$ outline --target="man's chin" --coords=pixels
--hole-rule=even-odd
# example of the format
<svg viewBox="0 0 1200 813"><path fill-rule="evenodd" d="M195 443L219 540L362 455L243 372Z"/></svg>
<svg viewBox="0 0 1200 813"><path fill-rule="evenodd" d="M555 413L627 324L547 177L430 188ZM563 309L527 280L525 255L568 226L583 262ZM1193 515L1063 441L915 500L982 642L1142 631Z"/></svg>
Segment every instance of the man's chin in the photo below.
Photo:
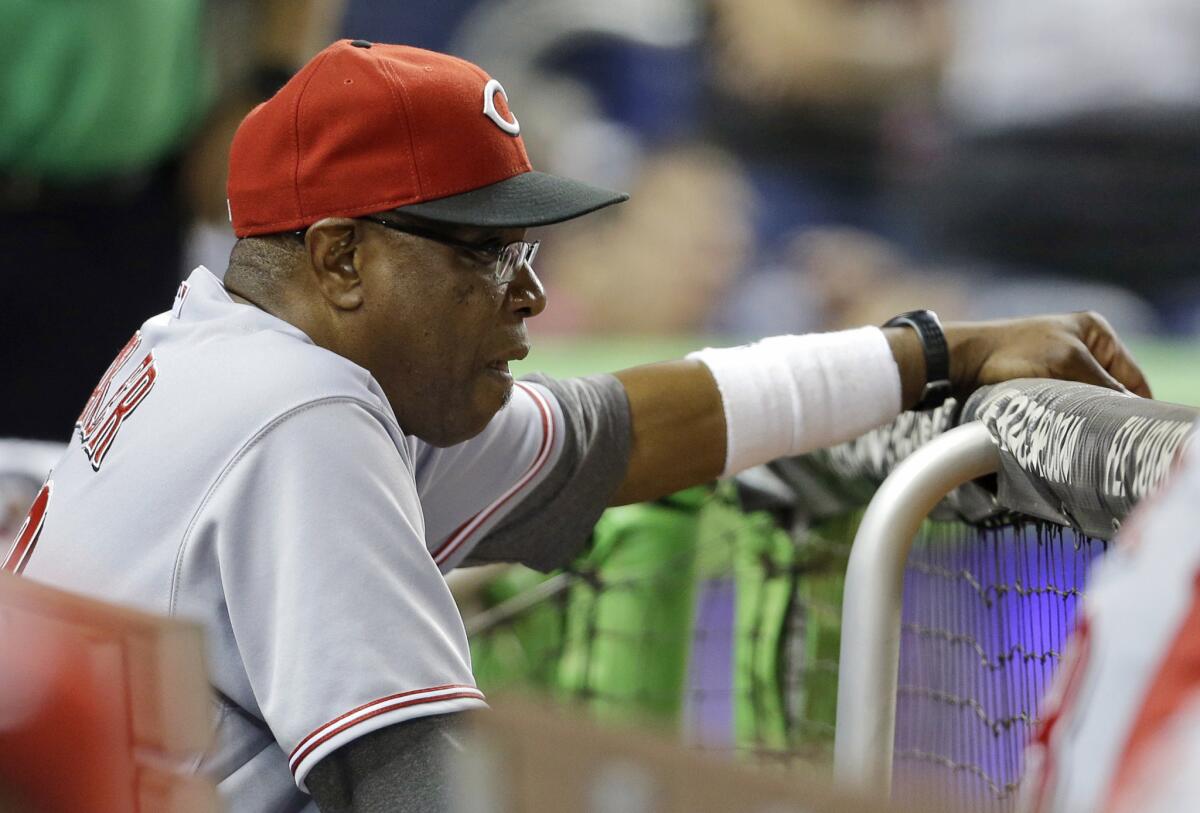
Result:
<svg viewBox="0 0 1200 813"><path fill-rule="evenodd" d="M514 388L514 378L508 372L492 369L487 369L478 384L475 393L475 403L482 414L487 414L487 422L511 401Z"/></svg>
<svg viewBox="0 0 1200 813"><path fill-rule="evenodd" d="M402 423L402 430L430 445L442 448L453 446L471 439L481 433L498 413L510 403L515 389L511 379L502 382L498 377L489 376L479 383L466 403L456 409L445 406L438 414L427 416L432 419L429 426L422 427L422 431L412 431Z"/></svg>
<svg viewBox="0 0 1200 813"><path fill-rule="evenodd" d="M430 445L443 448L460 444L473 438L483 432L494 417L511 399L511 389L494 408L476 411L477 417L468 421L457 422L453 425L444 425L436 431L423 434L416 433L416 437Z"/></svg>
<svg viewBox="0 0 1200 813"><path fill-rule="evenodd" d="M476 437L486 427L486 423L472 431L451 431L443 430L438 432L420 433L413 433L415 437L428 445L440 448L452 447Z"/></svg>

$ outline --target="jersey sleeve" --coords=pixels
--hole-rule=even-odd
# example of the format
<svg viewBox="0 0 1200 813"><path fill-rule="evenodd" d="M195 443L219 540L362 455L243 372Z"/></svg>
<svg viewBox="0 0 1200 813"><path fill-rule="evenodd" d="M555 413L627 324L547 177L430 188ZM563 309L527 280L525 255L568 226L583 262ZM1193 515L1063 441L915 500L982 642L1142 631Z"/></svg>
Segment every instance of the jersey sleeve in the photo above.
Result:
<svg viewBox="0 0 1200 813"><path fill-rule="evenodd" d="M519 562L543 571L566 565L580 550L626 474L632 435L627 400L622 384L610 375L560 380L535 375L516 383L512 400L477 438L447 449L420 448L417 453L417 479L427 519L432 555L444 572L461 563Z"/></svg>
<svg viewBox="0 0 1200 813"><path fill-rule="evenodd" d="M328 753L374 730L415 718L485 706L483 695L474 685L463 624L443 578L426 549L422 513L406 448L397 444L385 421L355 400L334 399L291 412L263 431L230 465L198 519L202 526L209 517L229 623L258 711L288 758L291 772L302 790L307 772Z"/></svg>

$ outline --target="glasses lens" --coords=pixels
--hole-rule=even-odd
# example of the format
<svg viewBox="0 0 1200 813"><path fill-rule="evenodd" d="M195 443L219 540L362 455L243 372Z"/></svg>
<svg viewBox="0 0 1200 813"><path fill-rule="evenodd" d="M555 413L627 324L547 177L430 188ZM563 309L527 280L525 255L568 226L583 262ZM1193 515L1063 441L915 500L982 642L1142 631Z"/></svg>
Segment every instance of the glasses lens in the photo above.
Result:
<svg viewBox="0 0 1200 813"><path fill-rule="evenodd" d="M496 279L498 284L506 284L512 281L523 265L531 265L539 246L538 242L531 243L522 241L506 244L501 251L497 261L496 272Z"/></svg>

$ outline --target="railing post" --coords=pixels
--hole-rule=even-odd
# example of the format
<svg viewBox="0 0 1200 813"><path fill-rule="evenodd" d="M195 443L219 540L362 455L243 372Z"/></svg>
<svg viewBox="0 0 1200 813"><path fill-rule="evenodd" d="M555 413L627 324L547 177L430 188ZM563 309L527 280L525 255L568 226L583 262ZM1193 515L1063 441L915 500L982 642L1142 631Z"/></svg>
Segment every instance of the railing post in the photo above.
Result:
<svg viewBox="0 0 1200 813"><path fill-rule="evenodd" d="M933 507L957 486L998 470L1000 456L991 435L981 423L973 422L948 431L907 457L882 484L865 512L850 553L844 591L834 761L835 775L839 781L882 796L890 795L895 724L903 575L915 534Z"/></svg>

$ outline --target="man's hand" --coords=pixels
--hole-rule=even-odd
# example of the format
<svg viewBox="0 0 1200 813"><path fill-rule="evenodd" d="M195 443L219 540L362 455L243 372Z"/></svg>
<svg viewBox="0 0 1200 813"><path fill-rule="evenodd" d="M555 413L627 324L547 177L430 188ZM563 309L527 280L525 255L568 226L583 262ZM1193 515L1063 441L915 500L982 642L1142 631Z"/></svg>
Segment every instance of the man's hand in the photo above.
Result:
<svg viewBox="0 0 1200 813"><path fill-rule="evenodd" d="M1135 361L1103 317L1091 311L1071 314L969 323L948 323L944 326L950 353L950 376L955 396L962 399L981 386L1016 378L1050 378L1082 382L1151 398L1149 385ZM923 352L914 330L906 327L884 329L901 375L903 407L910 408L918 402L926 377Z"/></svg>
<svg viewBox="0 0 1200 813"><path fill-rule="evenodd" d="M1152 397L1146 378L1126 348L1103 317L1092 311L1072 314L977 323L950 323L945 328L950 351L951 379L957 396L967 395L980 386L1017 378L1051 378L1088 383L1120 391L1130 391L1142 397Z"/></svg>
<svg viewBox="0 0 1200 813"><path fill-rule="evenodd" d="M721 395L708 368L698 361L677 361L635 368L616 373L629 398L634 442L626 478L613 500L613 505L657 498L681 488L710 480L721 472L725 462L727 425ZM1057 378L1093 384L1150 397L1150 389L1140 369L1104 319L1093 313L1076 314L978 323L950 323L945 326L955 395L962 398L984 384L1025 377ZM918 402L926 380L924 356L918 336L910 327L885 328L884 332L900 372L903 408L910 408ZM844 370L847 377L862 373L854 369Z"/></svg>

